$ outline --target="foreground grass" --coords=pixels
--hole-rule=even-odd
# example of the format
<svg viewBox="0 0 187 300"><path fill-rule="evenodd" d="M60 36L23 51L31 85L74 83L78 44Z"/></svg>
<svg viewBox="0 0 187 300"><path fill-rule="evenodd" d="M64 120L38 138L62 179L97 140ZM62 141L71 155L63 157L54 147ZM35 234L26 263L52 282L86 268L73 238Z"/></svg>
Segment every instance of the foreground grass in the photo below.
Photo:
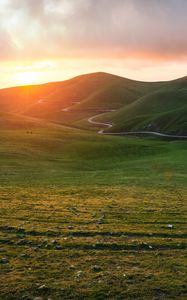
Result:
<svg viewBox="0 0 187 300"><path fill-rule="evenodd" d="M1 130L0 159L0 200L1 204L0 221L0 267L2 278L0 284L0 300L38 299L83 299L186 299L185 281L186 263L186 200L187 196L186 175L186 142L171 142L113 137L102 137L92 134L86 134L80 131L51 127L37 127Z"/></svg>
<svg viewBox="0 0 187 300"><path fill-rule="evenodd" d="M1 272L3 276L1 283L1 299L32 299L39 297L46 299L185 299L186 241L187 233L185 227L186 221L184 212L187 191L175 188L169 190L164 188L159 189L130 187L107 187L99 188L94 186L82 188L10 188L1 188L2 209L0 230L1 234ZM3 258L7 259L3 263Z"/></svg>

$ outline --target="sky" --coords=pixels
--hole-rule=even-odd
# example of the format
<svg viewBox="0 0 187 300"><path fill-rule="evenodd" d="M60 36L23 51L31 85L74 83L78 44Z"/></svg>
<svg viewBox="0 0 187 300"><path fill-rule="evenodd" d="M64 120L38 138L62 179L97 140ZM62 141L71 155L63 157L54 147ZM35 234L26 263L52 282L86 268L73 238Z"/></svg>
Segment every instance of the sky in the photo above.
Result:
<svg viewBox="0 0 187 300"><path fill-rule="evenodd" d="M18 85L39 83L64 80L82 74L100 71L107 72L137 80L150 81L169 80L187 75L187 0L0 0L0 88Z"/></svg>

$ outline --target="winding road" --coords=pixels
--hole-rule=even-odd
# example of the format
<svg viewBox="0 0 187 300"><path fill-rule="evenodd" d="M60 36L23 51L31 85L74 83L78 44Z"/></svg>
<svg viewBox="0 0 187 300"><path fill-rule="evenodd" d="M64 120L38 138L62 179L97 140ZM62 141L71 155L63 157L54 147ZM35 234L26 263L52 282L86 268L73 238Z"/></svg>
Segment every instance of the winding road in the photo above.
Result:
<svg viewBox="0 0 187 300"><path fill-rule="evenodd" d="M91 124L104 126L108 128L112 128L113 125L109 123L98 122L93 120L94 119L97 117L98 117L105 114L106 112L103 113L101 113L93 116L88 119L88 122ZM104 130L105 129L102 129L98 131L98 134L110 134L112 133L105 133ZM116 110L108 110L107 112L111 112Z"/></svg>
<svg viewBox="0 0 187 300"><path fill-rule="evenodd" d="M116 132L110 133L104 132L104 129L102 129L98 131L98 134L109 135L134 135L138 136L143 135L150 135L167 138L178 139L187 139L187 136L183 135L170 135L158 132L152 131L136 131L130 132L132 131L124 132ZM107 128L111 128L114 126L110 123L107 123L94 121L94 119L105 114L106 112L100 114L98 114L93 116L88 119L88 122L91 124L102 126L104 126ZM110 112L115 110L108 110L107 112Z"/></svg>
<svg viewBox="0 0 187 300"><path fill-rule="evenodd" d="M185 135L171 135L158 132L154 131L139 131L115 132L105 132L105 130L107 128L111 128L114 126L110 123L107 123L95 121L94 119L107 113L108 112L112 112L116 111L113 109L109 109L111 110L106 110L106 111L93 116L87 119L89 120L87 120L90 124L95 125L97 125L106 127L105 129L101 129L98 132L98 134L107 135L118 135L118 136L122 135L133 136L133 135L138 136L146 135L151 136L156 136L165 138L178 139L187 139L187 136ZM69 112L72 106L70 106L63 109L61 110L64 112Z"/></svg>

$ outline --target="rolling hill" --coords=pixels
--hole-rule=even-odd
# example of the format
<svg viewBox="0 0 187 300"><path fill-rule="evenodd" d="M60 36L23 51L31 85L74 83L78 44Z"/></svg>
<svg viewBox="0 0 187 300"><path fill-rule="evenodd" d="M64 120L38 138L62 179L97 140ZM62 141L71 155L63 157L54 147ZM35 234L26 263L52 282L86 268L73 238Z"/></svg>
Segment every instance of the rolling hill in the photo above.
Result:
<svg viewBox="0 0 187 300"><path fill-rule="evenodd" d="M0 199L1 204L0 217L0 242L1 246L0 265L4 280L0 281L0 299L10 300L31 299L156 299L185 299L186 293L185 287L186 245L186 215L187 149L185 141L167 142L163 140L125 137L110 135L100 135L93 131L76 129L74 125L88 129L88 125L95 130L94 126L88 123L87 117L103 113L98 119L116 120L115 129L118 121L120 126L125 126L123 118L131 117L133 129L135 116L138 120L137 126L141 125L140 118L145 121L144 113L151 112L151 117L159 118L159 124L165 124L167 115L167 126L174 126L180 131L186 123L186 115L184 109L185 99L178 90L178 83L174 83L175 98L168 85L166 92L165 83L148 84L130 81L103 74L95 74L74 79L67 82L39 86L8 89L0 91L1 98L0 129ZM83 91L85 99L73 104L74 91L82 90L85 82L89 83ZM101 96L95 94L98 84L102 90ZM179 82L183 91L185 83ZM72 107L63 111L67 104ZM102 105L102 95L106 95ZM115 85L110 87L115 79ZM166 96L170 89L170 96ZM69 93L69 98L64 97ZM105 112L110 109L110 113Z"/></svg>
<svg viewBox="0 0 187 300"><path fill-rule="evenodd" d="M114 126L105 132L116 132L141 130L156 131L172 134L187 134L187 119L186 115L187 109L187 77L167 82L144 82L136 81L105 73L100 72L80 76L61 82L57 82L39 85L10 88L0 90L0 106L1 112L15 113L63 124L84 129L91 129L95 130L95 126L91 126L88 122L89 117L102 113L96 120L100 122L109 122Z"/></svg>
<svg viewBox="0 0 187 300"><path fill-rule="evenodd" d="M165 133L176 134L187 134L187 93L185 89L181 89L177 87L164 87L159 90L145 96L139 98L131 104L107 115L101 118L105 121L113 120L113 127L109 130L114 132L127 131L145 130L152 131L156 131Z"/></svg>

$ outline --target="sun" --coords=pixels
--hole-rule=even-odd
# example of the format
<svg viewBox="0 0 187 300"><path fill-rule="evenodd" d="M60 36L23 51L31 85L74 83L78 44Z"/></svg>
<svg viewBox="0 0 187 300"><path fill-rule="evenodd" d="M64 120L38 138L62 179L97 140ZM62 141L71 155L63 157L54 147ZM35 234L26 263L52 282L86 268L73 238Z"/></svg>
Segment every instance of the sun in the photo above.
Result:
<svg viewBox="0 0 187 300"><path fill-rule="evenodd" d="M39 73L37 72L30 72L24 71L26 72L20 72L16 74L16 78L18 82L19 80L19 83L23 84L27 85L25 84L30 84L37 83L37 82L39 78Z"/></svg>

